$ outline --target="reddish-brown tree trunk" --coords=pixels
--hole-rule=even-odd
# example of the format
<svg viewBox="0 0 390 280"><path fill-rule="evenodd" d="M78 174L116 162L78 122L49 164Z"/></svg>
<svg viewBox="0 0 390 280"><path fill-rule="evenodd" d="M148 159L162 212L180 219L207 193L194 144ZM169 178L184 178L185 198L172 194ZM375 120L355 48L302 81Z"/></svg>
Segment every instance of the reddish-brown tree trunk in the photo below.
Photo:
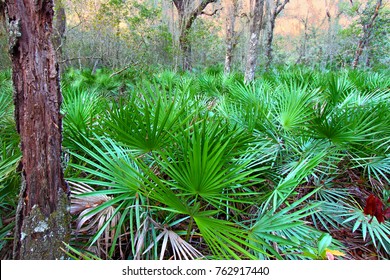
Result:
<svg viewBox="0 0 390 280"><path fill-rule="evenodd" d="M9 31L9 49L12 60L16 127L21 139L22 164L22 186L16 216L16 223L14 249L14 259L58 259L64 257L64 252L60 249L62 241L66 241L70 233L69 215L67 211L68 197L61 164L61 134L62 124L60 112L61 96L57 62L52 42L53 0L10 0L5 2L6 19Z"/></svg>

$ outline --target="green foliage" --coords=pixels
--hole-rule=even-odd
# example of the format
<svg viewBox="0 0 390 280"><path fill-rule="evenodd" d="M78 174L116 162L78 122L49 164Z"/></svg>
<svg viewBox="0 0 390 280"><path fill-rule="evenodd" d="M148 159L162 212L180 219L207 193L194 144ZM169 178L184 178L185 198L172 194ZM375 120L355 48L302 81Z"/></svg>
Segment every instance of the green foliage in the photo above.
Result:
<svg viewBox="0 0 390 280"><path fill-rule="evenodd" d="M145 81L144 89L140 88L129 96L120 100L118 103L114 103L108 115L107 123L108 129L107 133L112 137L118 141L137 151L141 154L163 149L172 140L171 137L176 131L183 128L183 126L191 116L191 106L188 101L188 97L184 95L179 95L169 91L160 90L156 84L147 84ZM155 91L161 91L158 96Z"/></svg>
<svg viewBox="0 0 390 280"><path fill-rule="evenodd" d="M0 214L1 218L0 225L0 250L2 258L11 258L9 248L12 243L12 231L15 224L13 219L15 212L17 202L16 200L20 182L19 175L17 169L21 156L19 148L19 138L16 132L15 123L13 115L13 111L12 88L10 71L5 71L0 73Z"/></svg>
<svg viewBox="0 0 390 280"><path fill-rule="evenodd" d="M379 249L383 248L383 249L388 255L390 251L390 222L386 221L383 223L379 223L375 217L371 218L367 217L361 210L356 208L352 208L348 213L343 214L343 218L345 219L343 223L348 224L352 227L352 231L354 232L360 229L362 237L365 242L367 239L367 243L373 243L373 245ZM368 239L367 232L370 238Z"/></svg>
<svg viewBox="0 0 390 280"><path fill-rule="evenodd" d="M365 27L370 23L376 7L376 1L353 1L353 6L346 2L342 4L340 10L350 17L351 23L347 26L339 31L340 41L342 46L340 50L340 57L349 64L352 61L355 49L357 48L357 40L362 38ZM389 41L389 31L390 23L389 19L390 11L388 5L382 3L379 13L370 31L367 44L362 57L366 59L366 66L370 67L387 69L386 65L388 65L389 61L390 46Z"/></svg>
<svg viewBox="0 0 390 280"><path fill-rule="evenodd" d="M220 67L212 67L205 72L180 74L170 70L152 73L146 77L135 77L133 69L114 75L108 71L72 70L66 73L63 82L64 168L72 193L71 211L74 216L74 240L66 248L73 259L316 259L353 258L349 245L336 239L346 232L374 251L378 258L388 259L389 255L389 221L382 223L362 212L367 196L372 193L387 201L390 176L389 145L390 141L389 78L385 73L339 72L316 72L301 68L267 74L249 85L244 84L240 75L223 76ZM0 137L0 212L5 217L13 217L19 180L16 168L20 157L17 134L13 128L11 86L6 72L0 93L0 126L2 130ZM2 225L0 246L6 251L12 227L12 223Z"/></svg>

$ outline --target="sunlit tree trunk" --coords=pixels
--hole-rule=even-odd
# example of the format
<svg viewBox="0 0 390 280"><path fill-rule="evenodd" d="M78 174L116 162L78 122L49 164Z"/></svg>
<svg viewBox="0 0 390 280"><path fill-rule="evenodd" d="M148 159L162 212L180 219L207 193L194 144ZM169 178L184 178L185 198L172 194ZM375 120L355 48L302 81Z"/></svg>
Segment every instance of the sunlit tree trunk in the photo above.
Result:
<svg viewBox="0 0 390 280"><path fill-rule="evenodd" d="M206 14L204 11L208 4L217 2L219 0L203 0L199 3L194 5L194 1L190 0L172 0L178 12L179 20L180 31L179 40L179 46L182 53L183 59L183 65L182 63L183 70L192 70L191 49L191 44L189 38L189 33L194 22L198 16L203 14L210 15L214 15L217 11L217 10L210 14Z"/></svg>
<svg viewBox="0 0 390 280"><path fill-rule="evenodd" d="M230 73L234 50L236 46L237 42L237 35L235 31L235 24L236 18L238 11L238 0L233 0L230 4L226 22L226 46L225 63L224 72L226 75Z"/></svg>
<svg viewBox="0 0 390 280"><path fill-rule="evenodd" d="M254 79L257 64L258 56L258 51L260 39L260 34L262 26L264 6L264 0L255 0L253 11L254 11L251 25L250 30L250 38L248 48L245 75L245 82L248 83L253 81Z"/></svg>
<svg viewBox="0 0 390 280"><path fill-rule="evenodd" d="M22 156L21 164L22 184L16 215L16 223L14 245L14 259L58 259L65 258L65 254L61 249L63 242L69 241L70 231L70 220L68 212L68 204L67 189L61 165L61 132L62 124L60 112L60 106L62 101L55 50L51 41L53 32L53 1L35 0L10 0L5 2L5 11L9 37L9 50L12 61L16 128L20 135Z"/></svg>

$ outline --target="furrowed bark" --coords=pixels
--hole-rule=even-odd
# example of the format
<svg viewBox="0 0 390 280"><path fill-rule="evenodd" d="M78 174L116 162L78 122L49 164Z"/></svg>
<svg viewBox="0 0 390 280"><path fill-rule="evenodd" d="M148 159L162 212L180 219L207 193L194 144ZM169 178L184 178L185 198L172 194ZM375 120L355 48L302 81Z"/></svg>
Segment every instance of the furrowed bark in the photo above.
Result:
<svg viewBox="0 0 390 280"><path fill-rule="evenodd" d="M9 32L9 50L12 60L16 127L21 139L20 147L22 152L22 184L16 216L16 222L14 246L14 259L56 259L65 258L65 253L61 250L62 242L70 239L70 217L68 213L68 190L64 178L61 163L62 122L60 112L60 107L62 100L60 88L58 67L54 48L51 41L53 29L53 0L15 0L5 2L6 19Z"/></svg>

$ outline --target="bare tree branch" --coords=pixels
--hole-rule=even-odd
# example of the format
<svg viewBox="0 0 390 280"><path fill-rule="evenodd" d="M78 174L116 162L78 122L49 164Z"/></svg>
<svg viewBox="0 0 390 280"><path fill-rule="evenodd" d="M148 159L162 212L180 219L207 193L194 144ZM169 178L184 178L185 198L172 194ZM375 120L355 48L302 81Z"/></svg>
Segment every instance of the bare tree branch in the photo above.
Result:
<svg viewBox="0 0 390 280"><path fill-rule="evenodd" d="M204 11L201 12L201 15L212 16L216 15L218 11L224 10L223 9L223 7L215 9L212 13L208 13Z"/></svg>
<svg viewBox="0 0 390 280"><path fill-rule="evenodd" d="M289 0L285 0L282 4L279 4L276 10L276 15L277 17L284 8L285 8L286 4L290 3L289 2Z"/></svg>
<svg viewBox="0 0 390 280"><path fill-rule="evenodd" d="M113 73L108 77L111 78L122 73L123 72L133 66L135 66L139 64L139 62L135 62L135 63L130 64L121 69L116 72Z"/></svg>
<svg viewBox="0 0 390 280"><path fill-rule="evenodd" d="M102 59L102 57L89 56L87 57L75 57L66 59L58 62L59 63L61 64L69 61L83 59Z"/></svg>

